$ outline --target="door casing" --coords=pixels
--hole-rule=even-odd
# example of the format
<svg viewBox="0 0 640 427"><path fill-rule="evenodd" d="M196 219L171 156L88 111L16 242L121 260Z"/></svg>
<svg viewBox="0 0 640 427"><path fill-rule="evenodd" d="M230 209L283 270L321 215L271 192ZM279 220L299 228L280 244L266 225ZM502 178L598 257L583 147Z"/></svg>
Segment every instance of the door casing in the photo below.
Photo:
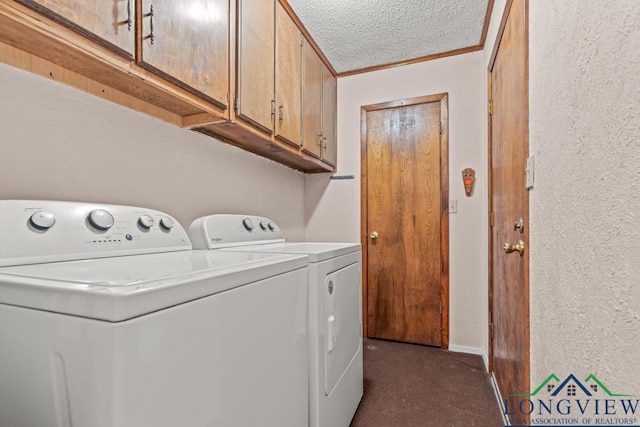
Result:
<svg viewBox="0 0 640 427"><path fill-rule="evenodd" d="M493 145L492 120L491 110L494 106L490 105L487 117L488 121L488 213L489 217L488 238L488 311L489 372L493 374L496 382L494 361L495 353L492 331L493 327L494 301L494 266L495 262L493 254L494 244L502 245L503 242L495 242L493 238L494 216L493 197L495 192L500 190L493 187L492 167L493 163L492 154ZM528 121L528 69L529 65L528 54L528 0L507 0L488 67L488 101L493 102L492 74L498 52L511 10L514 2L522 2L523 11L522 22L524 34L524 55L525 59L524 86L523 93L517 94L522 101L526 120L520 124L525 127L523 134L522 148L526 154L529 146ZM522 375L525 389L521 390L497 390L508 395L499 397L506 399L510 393L526 393L530 385L530 342L529 333L530 329L529 318L529 249L529 191L523 188L524 206L522 217L525 229L522 238L526 244L523 257L523 267L524 271L523 284L523 300L519 302L518 309L522 309L526 320L523 329L525 346L523 355L524 363ZM524 173L524 164L520 166ZM528 424L528 418L524 421Z"/></svg>
<svg viewBox="0 0 640 427"><path fill-rule="evenodd" d="M372 111L433 102L440 102L441 118L440 156L441 214L441 228L440 232L441 254L441 348L448 349L449 345L449 214L448 210L449 200L449 178L448 155L449 136L448 129L448 93L437 94L361 106L361 231L362 257L363 302L362 313L363 336L368 337L368 266L367 251L369 239L368 234L368 183L367 160L367 139L366 116L368 111Z"/></svg>

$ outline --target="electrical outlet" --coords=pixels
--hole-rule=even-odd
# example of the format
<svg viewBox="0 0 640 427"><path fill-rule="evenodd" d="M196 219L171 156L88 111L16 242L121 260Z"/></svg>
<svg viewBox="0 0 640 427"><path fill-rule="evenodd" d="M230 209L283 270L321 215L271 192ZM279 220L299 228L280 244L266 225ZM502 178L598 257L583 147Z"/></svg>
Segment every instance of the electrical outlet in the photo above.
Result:
<svg viewBox="0 0 640 427"><path fill-rule="evenodd" d="M449 204L449 213L457 213L458 211L458 200L456 199L450 199Z"/></svg>

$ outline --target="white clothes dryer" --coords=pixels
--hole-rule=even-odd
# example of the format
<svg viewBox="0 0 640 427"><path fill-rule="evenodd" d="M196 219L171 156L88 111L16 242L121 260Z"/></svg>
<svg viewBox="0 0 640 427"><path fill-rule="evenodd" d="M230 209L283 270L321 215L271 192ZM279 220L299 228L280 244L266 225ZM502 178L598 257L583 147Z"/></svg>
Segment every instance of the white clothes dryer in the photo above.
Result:
<svg viewBox="0 0 640 427"><path fill-rule="evenodd" d="M307 256L294 255L193 251L185 230L169 215L150 209L110 205L46 201L0 201L0 426L177 427L237 426L300 427L308 424L308 340L306 322L307 281Z"/></svg>
<svg viewBox="0 0 640 427"><path fill-rule="evenodd" d="M350 243L332 243L286 242L280 228L272 221L263 217L236 215L212 215L194 220L188 231L194 249L215 249L219 251L254 253L306 254L309 258L309 352L310 358L309 387L309 426L314 427L349 427L363 394L362 308L361 277L361 245Z"/></svg>

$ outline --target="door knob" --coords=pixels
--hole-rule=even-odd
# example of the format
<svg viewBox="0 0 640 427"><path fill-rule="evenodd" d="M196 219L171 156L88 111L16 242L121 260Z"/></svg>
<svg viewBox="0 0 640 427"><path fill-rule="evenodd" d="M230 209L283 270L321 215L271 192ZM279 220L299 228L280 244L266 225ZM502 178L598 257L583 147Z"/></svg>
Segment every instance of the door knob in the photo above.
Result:
<svg viewBox="0 0 640 427"><path fill-rule="evenodd" d="M379 236L379 234L375 231L374 231L370 234L370 238L373 240L377 240L377 239Z"/></svg>
<svg viewBox="0 0 640 427"><path fill-rule="evenodd" d="M524 251L525 245L524 241L520 240L515 244L505 243L503 246L503 250L508 254L513 252L517 252L522 256Z"/></svg>

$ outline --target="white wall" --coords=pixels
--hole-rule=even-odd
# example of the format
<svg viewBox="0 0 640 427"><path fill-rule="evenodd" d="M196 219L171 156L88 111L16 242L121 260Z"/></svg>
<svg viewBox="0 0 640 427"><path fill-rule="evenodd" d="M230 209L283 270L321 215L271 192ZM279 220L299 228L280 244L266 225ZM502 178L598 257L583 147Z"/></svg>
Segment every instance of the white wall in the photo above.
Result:
<svg viewBox="0 0 640 427"><path fill-rule="evenodd" d="M450 214L450 342L452 346L462 346L486 350L487 286L486 176L485 97L483 82L487 75L483 71L483 52L468 54L346 77L338 79L338 174L356 175L354 180L329 180L328 175L307 175L306 180L306 236L307 240L360 242L360 107L364 105L445 92L449 93L449 136L450 198L458 199L458 214ZM476 185L473 197L465 197L461 173L466 166L476 169Z"/></svg>
<svg viewBox="0 0 640 427"><path fill-rule="evenodd" d="M302 239L304 235L304 175L297 171L194 132L184 130L42 77L0 63L0 198L72 200L134 205L158 209L172 214L185 226L199 216L211 213L243 213L264 215L276 221L290 239Z"/></svg>
<svg viewBox="0 0 640 427"><path fill-rule="evenodd" d="M536 385L550 373L596 374L613 393L640 394L640 174L640 4L637 0L621 0L613 2L573 0L537 0L530 2L530 154L535 156L535 188L530 192L531 268L531 340L532 384Z"/></svg>

